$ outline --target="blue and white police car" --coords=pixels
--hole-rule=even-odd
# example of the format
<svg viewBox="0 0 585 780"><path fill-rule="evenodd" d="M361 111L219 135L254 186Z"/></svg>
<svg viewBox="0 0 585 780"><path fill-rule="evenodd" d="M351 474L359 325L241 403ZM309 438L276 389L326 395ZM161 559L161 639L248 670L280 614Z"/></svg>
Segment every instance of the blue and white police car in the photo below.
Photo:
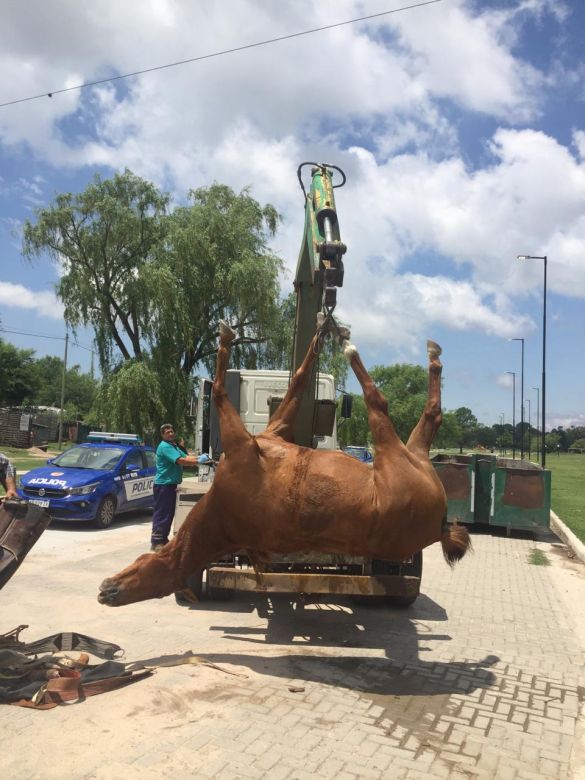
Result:
<svg viewBox="0 0 585 780"><path fill-rule="evenodd" d="M365 463L373 463L373 455L371 451L365 447L359 446L350 445L343 448L343 452Z"/></svg>
<svg viewBox="0 0 585 780"><path fill-rule="evenodd" d="M85 443L72 447L49 461L43 467L34 469L22 476L18 492L19 496L31 503L42 506L54 518L60 520L88 520L99 528L108 528L112 523L115 515L132 509L153 508L153 486L156 469L154 448L142 444L139 437L131 434L91 432Z"/></svg>

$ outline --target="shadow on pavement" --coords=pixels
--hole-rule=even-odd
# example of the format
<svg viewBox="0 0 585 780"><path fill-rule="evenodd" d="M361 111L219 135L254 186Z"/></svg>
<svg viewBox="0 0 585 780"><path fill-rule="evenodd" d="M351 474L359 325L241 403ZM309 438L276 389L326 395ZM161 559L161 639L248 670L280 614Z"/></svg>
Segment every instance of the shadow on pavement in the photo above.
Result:
<svg viewBox="0 0 585 780"><path fill-rule="evenodd" d="M355 606L349 599L303 600L283 594L273 594L269 596L241 596L229 605L214 605L232 613L257 611L268 623L258 627L214 625L211 630L223 633L223 638L239 643L258 646L289 646L292 650L277 656L240 652L200 656L217 664L226 663L247 667L256 673L345 687L371 694L405 696L469 693L479 688L487 688L494 684L495 676L488 669L500 659L491 655L478 662L458 661L426 661L423 656L438 642L448 642L452 638L447 634L437 632L433 623L447 621L447 614L442 607L427 596L421 595L410 609ZM381 650L385 657L364 656L359 650ZM328 655L324 648L335 648L336 655ZM346 648L348 652L340 655L339 651Z"/></svg>
<svg viewBox="0 0 585 780"><path fill-rule="evenodd" d="M106 534L111 530L117 527L126 527L130 526L152 524L152 512L145 512L145 510L136 509L116 516L112 525L108 528L102 529L95 527L91 521L85 520L64 520L52 519L45 533L49 533L52 529L62 531L67 529L78 532L82 531L90 533L97 533Z"/></svg>

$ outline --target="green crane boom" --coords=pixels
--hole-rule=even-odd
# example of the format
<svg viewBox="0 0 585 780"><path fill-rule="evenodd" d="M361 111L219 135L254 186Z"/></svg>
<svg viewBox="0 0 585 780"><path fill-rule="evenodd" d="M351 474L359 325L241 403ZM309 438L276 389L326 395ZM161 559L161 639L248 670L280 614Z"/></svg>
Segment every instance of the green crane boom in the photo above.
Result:
<svg viewBox="0 0 585 780"><path fill-rule="evenodd" d="M342 259L347 247L341 242L333 189L344 185L347 178L338 166L305 162L298 167L298 176L305 199L305 227L294 282L297 299L292 360L293 372L300 365L314 335L318 311L330 316L335 307L337 287L342 287L344 270ZM311 380L302 401L295 430L295 443L309 447L315 447L315 436L331 434L335 420L334 410L328 409L317 398L317 368L315 367ZM301 175L303 166L311 165L311 190L306 192ZM333 171L338 171L342 177L341 184L333 185Z"/></svg>

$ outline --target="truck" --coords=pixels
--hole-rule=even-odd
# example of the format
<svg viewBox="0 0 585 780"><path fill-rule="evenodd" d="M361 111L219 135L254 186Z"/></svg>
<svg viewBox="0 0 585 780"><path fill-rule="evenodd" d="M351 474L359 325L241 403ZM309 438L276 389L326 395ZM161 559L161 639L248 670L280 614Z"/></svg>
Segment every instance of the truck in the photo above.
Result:
<svg viewBox="0 0 585 780"><path fill-rule="evenodd" d="M341 241L333 190L346 182L345 174L335 165L305 162L300 165L297 172L305 203L305 228L294 281L297 298L291 366L291 371L227 370L226 391L250 433L257 434L263 431L286 391L290 377L301 363L315 332L317 316L332 317L337 301L337 289L343 285L345 245ZM212 599L228 599L238 590L301 593L346 594L363 603L381 603L397 606L410 606L419 595L422 572L422 552L405 561L387 561L354 556L305 552L286 556L274 556L262 568L262 575L258 577L246 551L207 566L205 581L202 572L194 572L188 585L198 596L203 594ZM303 398L294 432L295 443L304 447L337 449L335 381L332 375L318 373L316 368ZM196 417L196 453L209 456L211 465L221 456L221 434L211 392L212 381L202 378L199 389ZM207 482L179 488L174 527L176 533L193 505L209 488L213 477L213 465L203 477ZM341 405L341 418L351 415L351 396L344 394ZM305 166L311 166L311 187L307 194L302 175ZM333 184L335 174L341 175L341 182Z"/></svg>

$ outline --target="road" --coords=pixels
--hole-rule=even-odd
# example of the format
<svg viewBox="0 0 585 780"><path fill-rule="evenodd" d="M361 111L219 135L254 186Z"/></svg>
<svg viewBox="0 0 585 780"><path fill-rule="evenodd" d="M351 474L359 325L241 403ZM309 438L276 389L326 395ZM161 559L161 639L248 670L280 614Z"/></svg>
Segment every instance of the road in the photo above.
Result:
<svg viewBox="0 0 585 780"><path fill-rule="evenodd" d="M173 597L114 609L97 604L97 584L148 549L149 516L135 515L104 531L58 524L48 529L1 594L0 634L24 622L29 626L21 638L30 641L61 631L77 631L124 646L127 660L175 659L191 650L203 663L166 667L130 686L74 704L40 712L5 706L0 708L1 747L0 775L18 780L64 778L71 780L233 778L377 778L492 777L500 780L578 777L584 763L582 709L585 687L585 568L567 557L567 549L552 536L535 539L473 534L474 552L450 571L437 544L425 552L422 594L410 610L358 607L345 599L312 601L244 594L228 604L179 605ZM533 548L543 551L551 566L529 563Z"/></svg>

